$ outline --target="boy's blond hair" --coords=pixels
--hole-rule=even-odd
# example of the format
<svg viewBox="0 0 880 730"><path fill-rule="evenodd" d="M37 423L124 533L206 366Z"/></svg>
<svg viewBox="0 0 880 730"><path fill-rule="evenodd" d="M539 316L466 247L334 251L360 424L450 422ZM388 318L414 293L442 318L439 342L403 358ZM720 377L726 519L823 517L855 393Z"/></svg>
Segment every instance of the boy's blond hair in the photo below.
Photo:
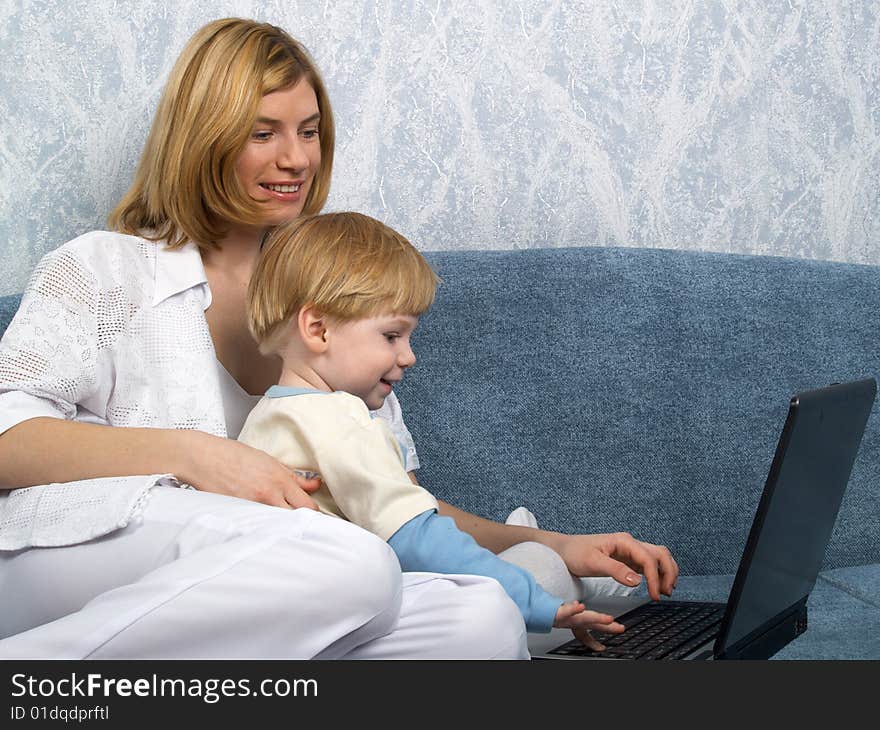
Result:
<svg viewBox="0 0 880 730"><path fill-rule="evenodd" d="M262 213L259 204L247 195L239 181L234 167L252 132L263 95L290 88L305 78L316 94L320 116L318 128L321 161L303 205L304 214L320 212L329 192L335 138L333 116L328 96L316 66L304 48L287 33L272 25L244 19L228 18L211 22L196 32L181 53L166 84L132 186L108 218L110 227L121 232L166 241L174 248L193 240L200 248L212 248L225 235L229 224L259 225Z"/></svg>
<svg viewBox="0 0 880 730"><path fill-rule="evenodd" d="M275 229L267 240L250 282L247 301L249 327L264 354L278 351L286 325L306 306L311 306L329 318L343 322L386 314L421 315L431 307L439 279L419 251L403 236L379 221L360 213L340 212L298 218Z"/></svg>

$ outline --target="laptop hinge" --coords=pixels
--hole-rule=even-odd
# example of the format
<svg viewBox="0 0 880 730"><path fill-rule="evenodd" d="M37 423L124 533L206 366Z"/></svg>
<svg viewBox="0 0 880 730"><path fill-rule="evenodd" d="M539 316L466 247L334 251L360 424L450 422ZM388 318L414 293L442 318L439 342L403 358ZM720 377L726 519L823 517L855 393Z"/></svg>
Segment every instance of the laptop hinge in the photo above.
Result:
<svg viewBox="0 0 880 730"><path fill-rule="evenodd" d="M722 660L761 660L770 658L795 638L806 631L808 625L807 616L806 597L786 612L773 624L766 623L733 645L720 652L715 658Z"/></svg>

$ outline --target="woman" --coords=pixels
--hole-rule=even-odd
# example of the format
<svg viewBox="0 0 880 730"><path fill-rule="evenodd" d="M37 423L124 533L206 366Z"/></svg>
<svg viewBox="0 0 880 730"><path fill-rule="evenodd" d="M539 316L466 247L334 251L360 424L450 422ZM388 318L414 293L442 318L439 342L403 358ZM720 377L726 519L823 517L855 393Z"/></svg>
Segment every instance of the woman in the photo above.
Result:
<svg viewBox="0 0 880 730"><path fill-rule="evenodd" d="M524 624L496 583L482 578L402 574L388 546L355 527L308 509L315 483L302 481L265 454L233 441L251 405L277 378L279 362L260 356L245 327L244 295L266 230L301 213L318 212L327 198L332 163L334 131L331 108L317 69L299 44L275 27L235 18L212 22L194 34L169 77L133 186L109 218L117 232L91 232L48 254L38 266L0 347L0 534L0 581L4 586L0 624L0 657L261 657L265 658L526 657ZM443 505L465 529L497 551L528 538L549 543L577 574L631 575L630 565L645 573L652 593L670 590L676 572L667 551L623 536L564 536L496 525ZM395 400L384 411L399 439L412 444Z"/></svg>

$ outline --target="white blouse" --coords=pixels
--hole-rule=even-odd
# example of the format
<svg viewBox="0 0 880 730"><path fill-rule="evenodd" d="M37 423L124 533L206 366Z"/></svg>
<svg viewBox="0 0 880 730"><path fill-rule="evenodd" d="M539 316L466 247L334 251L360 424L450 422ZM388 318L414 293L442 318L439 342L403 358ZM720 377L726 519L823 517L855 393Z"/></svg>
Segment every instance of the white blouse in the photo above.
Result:
<svg viewBox="0 0 880 730"><path fill-rule="evenodd" d="M197 429L219 436L238 435L226 425L241 427L247 407L232 414L224 410L223 381L204 313L212 300L198 248L192 243L175 250L140 238L112 232L97 231L83 235L45 256L35 269L16 314L0 342L0 433L30 418L45 416L116 426ZM0 549L13 550L31 546L60 546L86 541L126 526L137 513L153 485L176 483L171 474L90 479L85 481L0 491ZM418 469L418 458L393 393L380 412L407 450L407 469Z"/></svg>
<svg viewBox="0 0 880 730"><path fill-rule="evenodd" d="M252 395L245 390L241 386L226 369L218 359L216 363L220 385L221 397L225 419L227 437L232 438L237 438L250 412L263 396L259 395Z"/></svg>

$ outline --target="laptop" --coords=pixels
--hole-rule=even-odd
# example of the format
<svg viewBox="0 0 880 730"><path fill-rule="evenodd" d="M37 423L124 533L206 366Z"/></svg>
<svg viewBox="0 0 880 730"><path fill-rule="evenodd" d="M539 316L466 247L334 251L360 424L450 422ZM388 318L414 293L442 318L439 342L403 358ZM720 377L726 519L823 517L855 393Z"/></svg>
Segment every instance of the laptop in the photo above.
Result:
<svg viewBox="0 0 880 730"><path fill-rule="evenodd" d="M791 398L789 410L727 602L723 603L667 600L653 602L648 598L610 597L590 602L589 608L612 613L627 629L620 635L595 634L606 647L605 652L593 652L574 639L569 630L554 629L548 634L529 634L529 647L533 658L569 660L584 659L767 659L807 629L807 599L815 584L876 394L876 380L870 378L799 393Z"/></svg>

